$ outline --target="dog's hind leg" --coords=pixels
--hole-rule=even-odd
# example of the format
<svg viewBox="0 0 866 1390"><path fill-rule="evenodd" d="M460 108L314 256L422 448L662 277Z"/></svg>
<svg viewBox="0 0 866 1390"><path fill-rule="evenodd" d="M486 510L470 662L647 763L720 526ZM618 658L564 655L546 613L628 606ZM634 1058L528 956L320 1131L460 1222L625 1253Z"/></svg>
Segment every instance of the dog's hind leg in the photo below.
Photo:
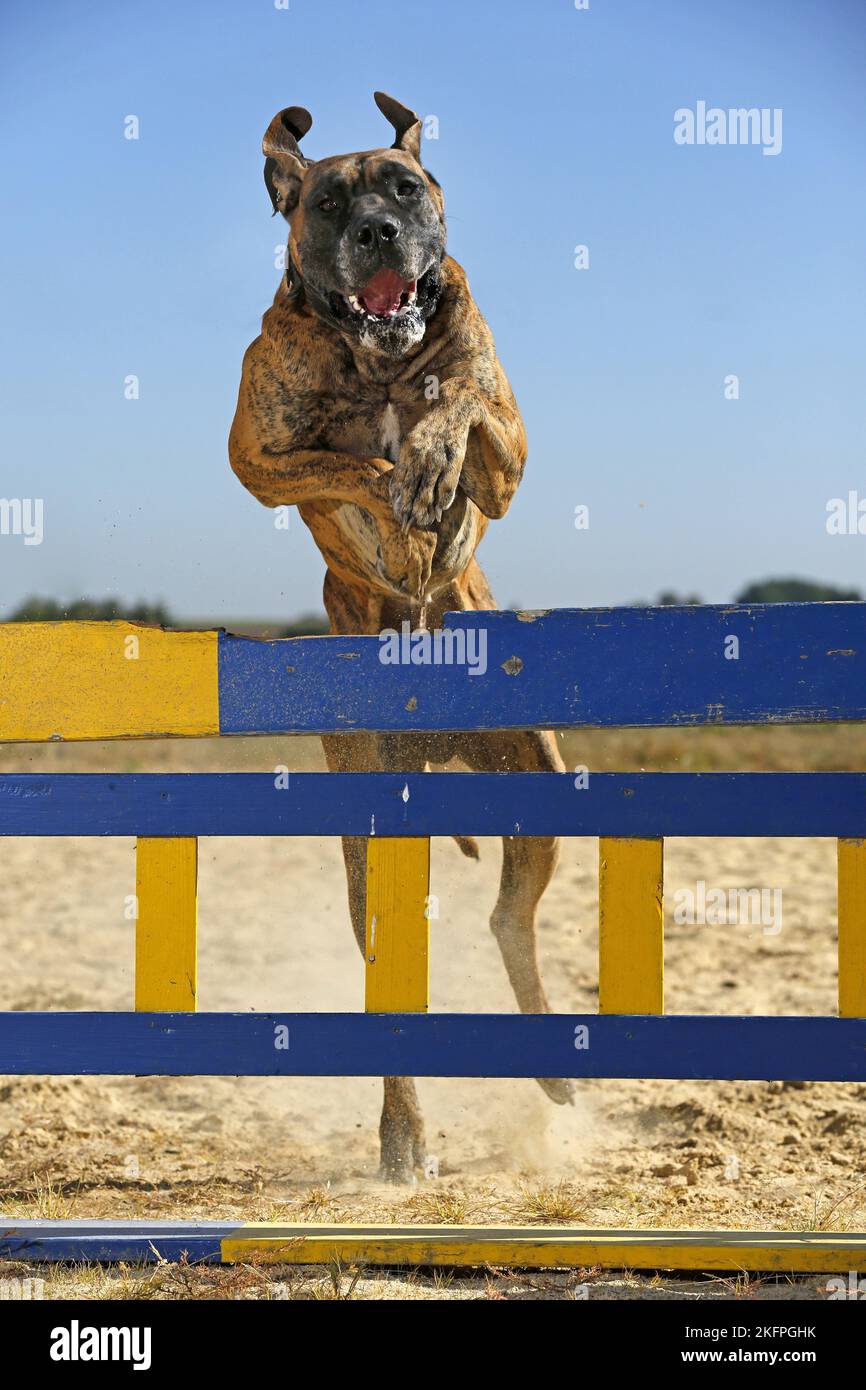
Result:
<svg viewBox="0 0 866 1390"><path fill-rule="evenodd" d="M490 920L519 1009L524 1013L545 1013L550 1012L538 966L536 946L536 913L539 902L554 873L558 859L559 843L555 837L504 837L502 870L498 898ZM563 771L563 765L552 733L525 732L464 735L460 743L460 756L474 771ZM557 1078L538 1078L539 1084L550 1098L560 1104L572 1102L574 1089L571 1080Z"/></svg>

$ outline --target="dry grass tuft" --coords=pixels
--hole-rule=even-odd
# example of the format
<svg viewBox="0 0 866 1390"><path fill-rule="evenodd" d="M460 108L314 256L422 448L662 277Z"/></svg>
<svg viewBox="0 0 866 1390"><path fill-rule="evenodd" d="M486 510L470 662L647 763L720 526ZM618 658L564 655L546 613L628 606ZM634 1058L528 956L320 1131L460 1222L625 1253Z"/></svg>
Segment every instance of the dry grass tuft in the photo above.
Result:
<svg viewBox="0 0 866 1390"><path fill-rule="evenodd" d="M564 1180L552 1184L542 1184L531 1187L527 1184L522 1184L513 1204L515 1218L541 1223L584 1222L588 1219L586 1200L579 1195L574 1185Z"/></svg>
<svg viewBox="0 0 866 1390"><path fill-rule="evenodd" d="M465 1193L455 1187L442 1190L433 1190L416 1193L405 1202L405 1210L410 1219L421 1224L463 1225L469 1223L470 1203Z"/></svg>
<svg viewBox="0 0 866 1390"><path fill-rule="evenodd" d="M803 1220L796 1229L813 1232L848 1231L855 1227L862 1229L864 1214L863 1193L866 1186L866 1182L860 1184L822 1208L820 1194L815 1194ZM847 1206L858 1198L859 1202L853 1207Z"/></svg>
<svg viewBox="0 0 866 1390"><path fill-rule="evenodd" d="M72 1219L75 1213L75 1206L81 1189L81 1180L76 1184L56 1182L49 1174L42 1179L34 1172L32 1186L4 1203L0 1211L2 1215L19 1219L56 1220Z"/></svg>

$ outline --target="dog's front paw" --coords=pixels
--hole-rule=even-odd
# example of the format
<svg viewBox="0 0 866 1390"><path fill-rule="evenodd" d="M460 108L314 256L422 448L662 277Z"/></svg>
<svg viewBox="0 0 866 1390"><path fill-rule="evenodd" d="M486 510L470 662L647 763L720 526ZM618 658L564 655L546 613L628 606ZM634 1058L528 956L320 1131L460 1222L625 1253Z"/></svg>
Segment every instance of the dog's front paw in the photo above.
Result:
<svg viewBox="0 0 866 1390"><path fill-rule="evenodd" d="M430 578L437 541L436 533L415 528L410 530L399 529L390 520L388 527L380 532L378 572L391 589L395 588L410 598L420 600L426 592Z"/></svg>
<svg viewBox="0 0 866 1390"><path fill-rule="evenodd" d="M412 526L420 528L431 526L441 521L442 515L453 503L460 477L465 447L458 439L441 430L428 428L415 428L407 437L401 449L399 459L389 477L390 498L396 518L404 529Z"/></svg>

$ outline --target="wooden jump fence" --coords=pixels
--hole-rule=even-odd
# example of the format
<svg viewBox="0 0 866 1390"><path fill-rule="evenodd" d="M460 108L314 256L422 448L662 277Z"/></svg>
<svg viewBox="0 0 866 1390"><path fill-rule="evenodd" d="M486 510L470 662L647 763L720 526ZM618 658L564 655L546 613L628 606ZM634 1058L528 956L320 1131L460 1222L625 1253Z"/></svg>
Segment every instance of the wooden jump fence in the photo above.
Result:
<svg viewBox="0 0 866 1390"><path fill-rule="evenodd" d="M573 773L294 773L279 787L273 774L0 774L0 836L136 836L138 901L135 1012L0 1012L0 1075L378 1075L866 1081L866 775L858 773L593 773L579 789ZM488 668L475 678L461 665L383 665L377 636L255 641L217 632L171 632L119 622L0 625L0 742L386 731L804 723L866 720L866 604L820 604L459 614L446 619L447 629L484 629ZM590 1230L575 1226L484 1228L5 1220L0 1215L0 1257L36 1260L190 1258L421 1264L497 1264L839 1272L863 1267L866 1233ZM665 836L834 836L838 842L839 1010L834 1017L665 1016L663 1000L663 841ZM430 1014L427 1010L429 836L597 835L600 845L599 1013L580 1015ZM375 949L367 950L365 1014L196 1013L196 872L200 835L341 835L368 837L367 921L376 923Z"/></svg>

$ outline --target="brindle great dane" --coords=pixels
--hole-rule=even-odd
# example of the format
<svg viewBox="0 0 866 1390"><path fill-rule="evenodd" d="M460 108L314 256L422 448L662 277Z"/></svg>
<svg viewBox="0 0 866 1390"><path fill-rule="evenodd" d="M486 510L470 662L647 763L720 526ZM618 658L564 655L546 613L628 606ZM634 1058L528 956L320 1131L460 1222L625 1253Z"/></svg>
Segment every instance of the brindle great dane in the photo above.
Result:
<svg viewBox="0 0 866 1390"><path fill-rule="evenodd" d="M490 520L504 517L521 478L527 453L523 424L486 323L474 302L463 269L447 254L442 188L420 162L421 122L416 114L380 92L374 100L397 134L392 147L310 161L298 147L313 121L304 108L290 107L275 115L264 136L265 180L273 205L290 223L286 270L259 336L247 350L229 447L231 466L243 485L265 506L296 504L327 564L323 598L333 634L375 634L404 622L438 628L445 611L495 608L494 598L474 555ZM328 736L322 742L330 770L419 770L457 760L474 771L563 769L552 735L538 732ZM535 1013L549 1010L536 962L535 909L556 867L556 839L505 837L500 889L491 922L520 1010ZM393 1181L409 1181L426 1156L424 1128L412 1078L386 1076L380 1129L382 1172ZM365 937L365 839L343 839L352 924L363 954ZM571 1082L540 1078L541 1087L558 1104L571 1099ZM477 844L460 837L463 852L477 858Z"/></svg>

